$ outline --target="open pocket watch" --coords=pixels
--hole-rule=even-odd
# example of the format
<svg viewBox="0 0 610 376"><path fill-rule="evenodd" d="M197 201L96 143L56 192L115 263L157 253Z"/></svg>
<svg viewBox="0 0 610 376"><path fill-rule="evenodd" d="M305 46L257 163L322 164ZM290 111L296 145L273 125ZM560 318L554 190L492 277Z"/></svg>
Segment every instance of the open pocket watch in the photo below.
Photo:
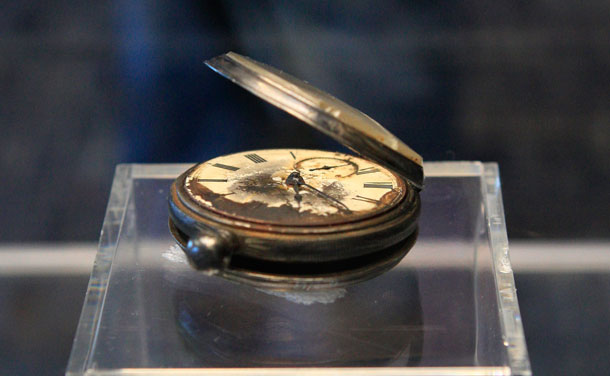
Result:
<svg viewBox="0 0 610 376"><path fill-rule="evenodd" d="M417 235L417 220L420 209L419 192L422 188L424 179L422 158L373 119L319 89L273 68L230 51L206 62L209 67L254 94L328 135L358 153L361 157L335 152L299 149L269 149L243 152L221 156L194 166L178 177L171 186L169 201L170 231L194 267L205 272L258 287L280 290L312 290L337 287L369 279L386 271L398 263L411 248Z"/></svg>

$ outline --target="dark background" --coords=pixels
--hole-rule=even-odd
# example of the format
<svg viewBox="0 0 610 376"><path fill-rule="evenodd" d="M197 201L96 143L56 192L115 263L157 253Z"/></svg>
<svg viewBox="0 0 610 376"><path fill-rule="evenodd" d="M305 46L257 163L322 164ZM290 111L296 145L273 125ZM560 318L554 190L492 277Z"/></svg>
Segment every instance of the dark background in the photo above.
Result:
<svg viewBox="0 0 610 376"><path fill-rule="evenodd" d="M470 160L497 161L500 166L509 237L513 240L556 240L575 245L574 252L591 239L607 243L610 233L610 1L588 1L373 1L296 2L272 1L137 1L83 2L68 0L2 2L0 13L0 243L97 241L116 163L165 163L202 161L217 155L258 148L303 147L343 150L341 146L213 73L202 64L205 59L232 50L282 69L329 92L375 118L428 160ZM609 370L610 274L606 271L523 273L515 270L527 343L535 374L604 374ZM29 278L8 275L0 277L0 370L15 374L63 374L86 287L88 275Z"/></svg>
<svg viewBox="0 0 610 376"><path fill-rule="evenodd" d="M115 164L129 162L197 162L222 154L257 148L296 147L340 149L340 145L218 76L202 64L205 59L232 50L276 66L331 93L369 114L424 156L425 160L469 160L498 161L501 171L510 238L601 238L610 236L610 3L606 1L581 2L563 1L467 1L463 2L419 1L336 1L331 4L271 1L253 2L223 1L194 2L144 1L82 2L66 0L5 2L0 7L0 100L1 241L94 241L98 237Z"/></svg>

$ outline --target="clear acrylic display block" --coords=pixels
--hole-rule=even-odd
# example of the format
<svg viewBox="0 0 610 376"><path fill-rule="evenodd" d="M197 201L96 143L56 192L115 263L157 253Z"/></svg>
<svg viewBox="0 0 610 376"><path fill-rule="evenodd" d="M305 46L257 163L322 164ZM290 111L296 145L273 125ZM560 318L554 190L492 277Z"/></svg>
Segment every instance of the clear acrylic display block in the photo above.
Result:
<svg viewBox="0 0 610 376"><path fill-rule="evenodd" d="M341 289L314 293L283 293L261 290L199 273L190 267L168 232L167 196L170 183L190 165L121 165L117 167L97 255L67 370L67 375L218 374L317 374L466 375L528 375L530 369L509 256L497 165L474 162L426 163L426 184L422 194L422 210L418 240L408 255L393 269L377 278Z"/></svg>

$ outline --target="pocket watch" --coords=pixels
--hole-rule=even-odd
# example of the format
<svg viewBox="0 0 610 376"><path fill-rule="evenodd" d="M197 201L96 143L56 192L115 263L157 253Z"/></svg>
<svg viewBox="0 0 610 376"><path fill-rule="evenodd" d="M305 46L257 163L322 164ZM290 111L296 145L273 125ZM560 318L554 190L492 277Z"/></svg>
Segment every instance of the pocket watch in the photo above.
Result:
<svg viewBox="0 0 610 376"><path fill-rule="evenodd" d="M373 119L326 93L281 71L230 51L205 62L209 67L247 90L326 134L356 152L358 156L337 152L289 148L246 151L217 157L194 166L179 176L171 186L169 197L169 225L171 234L186 254L191 265L204 272L258 287L280 290L314 290L341 286L369 279L390 269L402 259L412 246L417 235L417 220L420 210L420 193L424 179L422 158Z"/></svg>

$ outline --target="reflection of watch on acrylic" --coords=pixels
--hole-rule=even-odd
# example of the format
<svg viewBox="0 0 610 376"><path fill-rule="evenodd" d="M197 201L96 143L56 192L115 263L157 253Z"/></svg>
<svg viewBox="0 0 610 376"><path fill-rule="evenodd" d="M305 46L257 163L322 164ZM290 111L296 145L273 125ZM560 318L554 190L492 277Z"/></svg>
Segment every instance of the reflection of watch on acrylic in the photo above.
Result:
<svg viewBox="0 0 610 376"><path fill-rule="evenodd" d="M389 269L401 260L415 241L420 204L419 192L423 184L422 158L372 119L320 90L270 67L233 53L228 53L206 62L210 67L248 90L332 137L359 153L363 158L337 152L297 149L272 149L242 152L218 157L193 167L176 179L170 191L170 228L173 235L196 268L236 281L273 289L313 289L335 287L371 278Z"/></svg>

